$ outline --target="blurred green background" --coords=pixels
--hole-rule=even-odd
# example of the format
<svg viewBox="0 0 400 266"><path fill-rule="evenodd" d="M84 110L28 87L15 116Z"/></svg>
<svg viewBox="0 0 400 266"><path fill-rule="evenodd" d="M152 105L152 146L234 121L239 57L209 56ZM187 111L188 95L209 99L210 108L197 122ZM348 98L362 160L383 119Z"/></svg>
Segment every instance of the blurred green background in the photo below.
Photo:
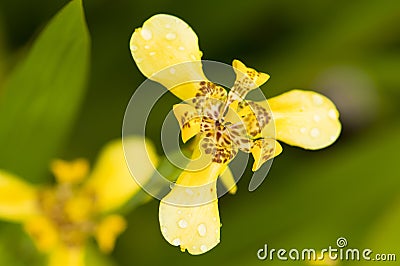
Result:
<svg viewBox="0 0 400 266"><path fill-rule="evenodd" d="M339 140L332 146L320 151L312 152L284 145L284 153L276 158L266 181L254 192L248 192L247 188L251 175L250 167L239 183L239 190L235 196L227 195L220 199L220 212L222 224L221 243L211 251L201 256L191 256L168 244L161 236L158 223L158 201L154 200L129 213L129 228L118 240L112 259L118 265L287 265L304 265L304 262L259 261L255 253L266 244L272 248L311 248L320 249L335 245L337 237L346 237L351 248L371 248L375 253L395 253L400 261L400 172L398 164L400 141L399 99L400 95L400 1L369 1L288 1L169 1L85 0L84 5L88 27L91 37L91 57L88 89L78 114L68 129L68 136L57 153L59 157L67 159L85 157L93 161L100 148L109 140L120 137L124 112L131 95L144 79L131 58L128 44L132 31L155 13L169 13L184 19L197 33L204 59L220 61L229 64L236 58L255 69L271 74L271 79L261 88L268 98L294 88L311 89L325 94L335 102L341 114L343 130ZM0 96L6 78L24 56L43 27L68 1L55 0L13 1L0 0ZM0 255L22 265L30 261L36 255L18 227L0 223ZM338 262L338 265L398 265L390 262ZM168 111L176 100L171 96L161 111ZM155 129L150 137L157 145L160 139ZM20 129L24 131L24 123L19 123Z"/></svg>

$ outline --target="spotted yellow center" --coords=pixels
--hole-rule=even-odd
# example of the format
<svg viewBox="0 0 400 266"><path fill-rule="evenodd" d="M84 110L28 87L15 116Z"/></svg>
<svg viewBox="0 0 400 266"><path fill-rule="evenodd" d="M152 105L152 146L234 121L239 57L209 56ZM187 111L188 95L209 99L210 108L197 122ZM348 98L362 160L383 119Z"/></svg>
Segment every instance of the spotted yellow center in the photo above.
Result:
<svg viewBox="0 0 400 266"><path fill-rule="evenodd" d="M264 141L260 134L264 128L271 122L271 115L267 107L262 106L255 102L243 99L249 91L256 88L255 81L259 78L261 74L255 71L248 70L242 75L237 74L237 79L232 89L227 93L224 88L209 81L202 81L195 84L198 88L195 97L186 101L186 103L175 106L174 111L181 127L183 140L186 141L193 136L197 134L201 134L201 148L205 154L212 155L211 162L226 164L233 159L239 150L249 153L254 151L258 154L261 153L262 161L266 161L274 155L273 142Z"/></svg>

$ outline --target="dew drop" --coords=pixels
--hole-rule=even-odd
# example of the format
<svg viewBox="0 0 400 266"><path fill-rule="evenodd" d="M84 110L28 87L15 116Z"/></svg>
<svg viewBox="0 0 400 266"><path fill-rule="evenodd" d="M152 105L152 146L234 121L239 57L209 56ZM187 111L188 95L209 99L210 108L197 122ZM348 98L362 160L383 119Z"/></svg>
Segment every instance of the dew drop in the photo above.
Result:
<svg viewBox="0 0 400 266"><path fill-rule="evenodd" d="M319 136L320 134L320 132L318 128L314 128L310 131L310 135L315 138Z"/></svg>
<svg viewBox="0 0 400 266"><path fill-rule="evenodd" d="M178 224L180 228L186 228L188 225L187 221L183 219L182 219L178 221Z"/></svg>
<svg viewBox="0 0 400 266"><path fill-rule="evenodd" d="M182 243L181 242L179 238L177 238L172 241L172 245L177 246L178 246Z"/></svg>
<svg viewBox="0 0 400 266"><path fill-rule="evenodd" d="M178 48L178 49L182 51L185 50L185 47L181 46Z"/></svg>
<svg viewBox="0 0 400 266"><path fill-rule="evenodd" d="M305 132L306 134L307 129L304 127L303 126L300 130L300 132L304 134Z"/></svg>
<svg viewBox="0 0 400 266"><path fill-rule="evenodd" d="M141 31L141 35L144 40L150 40L152 37L152 33L151 31L146 29L142 29Z"/></svg>
<svg viewBox="0 0 400 266"><path fill-rule="evenodd" d="M192 54L191 57L192 60L197 60L196 56Z"/></svg>
<svg viewBox="0 0 400 266"><path fill-rule="evenodd" d="M134 60L138 63L141 63L143 60L143 58L137 58Z"/></svg>
<svg viewBox="0 0 400 266"><path fill-rule="evenodd" d="M145 45L144 48L146 49L150 49L150 46L149 45Z"/></svg>
<svg viewBox="0 0 400 266"><path fill-rule="evenodd" d="M319 122L321 120L320 116L316 114L316 116L315 114L313 118L315 122Z"/></svg>
<svg viewBox="0 0 400 266"><path fill-rule="evenodd" d="M328 112L328 116L332 119L337 119L337 115L335 110L334 109L330 109Z"/></svg>
<svg viewBox="0 0 400 266"><path fill-rule="evenodd" d="M200 246L200 250L203 252L206 252L207 250L207 246L203 244L203 245Z"/></svg>
<svg viewBox="0 0 400 266"><path fill-rule="evenodd" d="M166 34L166 39L169 40L174 40L176 38L176 34L174 33L170 33Z"/></svg>
<svg viewBox="0 0 400 266"><path fill-rule="evenodd" d="M333 134L330 138L331 141L335 141L336 140L336 136L334 135Z"/></svg>
<svg viewBox="0 0 400 266"><path fill-rule="evenodd" d="M320 105L323 103L323 98L319 95L313 95L312 97L315 104Z"/></svg>
<svg viewBox="0 0 400 266"><path fill-rule="evenodd" d="M162 226L161 229L162 233L165 234L166 234L168 230L167 229L165 226Z"/></svg>
<svg viewBox="0 0 400 266"><path fill-rule="evenodd" d="M156 53L157 52L150 52L149 54L150 56L154 56Z"/></svg>
<svg viewBox="0 0 400 266"><path fill-rule="evenodd" d="M133 45L130 46L131 51L136 51L138 49L137 46Z"/></svg>
<svg viewBox="0 0 400 266"><path fill-rule="evenodd" d="M165 27L166 28L171 28L171 25L170 24L166 24Z"/></svg>
<svg viewBox="0 0 400 266"><path fill-rule="evenodd" d="M177 211L178 215L182 214L182 212L183 211L179 210Z"/></svg>
<svg viewBox="0 0 400 266"><path fill-rule="evenodd" d="M185 190L187 194L192 195L193 195L193 193L192 189L187 188L186 190Z"/></svg>
<svg viewBox="0 0 400 266"><path fill-rule="evenodd" d="M206 235L207 230L205 224L200 224L197 229L198 232L201 237L202 235L202 237Z"/></svg>
<svg viewBox="0 0 400 266"><path fill-rule="evenodd" d="M169 72L172 74L175 74L176 72L175 68L170 68Z"/></svg>

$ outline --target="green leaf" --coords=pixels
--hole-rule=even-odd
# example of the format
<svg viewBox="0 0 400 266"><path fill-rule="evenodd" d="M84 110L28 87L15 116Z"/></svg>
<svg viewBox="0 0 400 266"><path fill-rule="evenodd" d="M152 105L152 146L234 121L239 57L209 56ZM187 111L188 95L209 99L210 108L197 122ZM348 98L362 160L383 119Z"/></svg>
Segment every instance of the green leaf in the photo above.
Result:
<svg viewBox="0 0 400 266"><path fill-rule="evenodd" d="M34 182L42 180L46 177L46 173L50 160L56 156L76 116L84 95L89 66L90 38L87 30L81 0L73 0L62 9L51 21L39 36L28 55L15 70L5 87L5 91L0 97L0 168L6 169Z"/></svg>
<svg viewBox="0 0 400 266"><path fill-rule="evenodd" d="M0 265L5 265L22 266L26 265L35 266L44 265L45 257L43 254L38 253L36 248L31 238L22 230L22 226L18 224L12 224L0 222Z"/></svg>
<svg viewBox="0 0 400 266"><path fill-rule="evenodd" d="M100 252L96 244L92 242L87 245L85 252L85 265L90 266L115 266L115 264L110 257Z"/></svg>

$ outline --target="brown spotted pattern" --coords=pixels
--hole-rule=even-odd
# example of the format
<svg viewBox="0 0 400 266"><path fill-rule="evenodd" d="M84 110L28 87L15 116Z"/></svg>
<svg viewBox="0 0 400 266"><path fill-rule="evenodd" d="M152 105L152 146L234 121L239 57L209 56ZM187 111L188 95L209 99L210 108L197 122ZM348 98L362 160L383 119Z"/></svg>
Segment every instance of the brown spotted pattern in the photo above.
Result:
<svg viewBox="0 0 400 266"><path fill-rule="evenodd" d="M238 76L237 77L235 82L233 86L228 95L228 102L230 103L236 100L241 101L243 101L248 92L249 92L254 89L258 87L257 86L255 82L259 77L261 74L253 69L247 69L246 74L242 73Z"/></svg>
<svg viewBox="0 0 400 266"><path fill-rule="evenodd" d="M264 162L272 158L274 154L275 148L275 142L270 139L258 139L253 142L253 146L252 148L258 147L261 151L260 160L262 162Z"/></svg>
<svg viewBox="0 0 400 266"><path fill-rule="evenodd" d="M207 154L212 154L212 161L218 163L228 163L236 155L239 150L249 153L254 145L261 145L263 139L253 140L260 134L262 130L269 122L271 117L266 109L254 102L244 100L244 98L249 91L253 89L254 81L258 74L257 72L250 72L248 75L236 81L234 86L228 94L224 88L208 81L199 82L199 89L197 94L188 104L194 107L192 111L187 111L179 118L184 129L194 123L200 123L200 132L203 137L200 145L203 151ZM241 121L233 124L229 121L225 121L224 113L234 101L238 101L237 112L248 109L240 118Z"/></svg>

